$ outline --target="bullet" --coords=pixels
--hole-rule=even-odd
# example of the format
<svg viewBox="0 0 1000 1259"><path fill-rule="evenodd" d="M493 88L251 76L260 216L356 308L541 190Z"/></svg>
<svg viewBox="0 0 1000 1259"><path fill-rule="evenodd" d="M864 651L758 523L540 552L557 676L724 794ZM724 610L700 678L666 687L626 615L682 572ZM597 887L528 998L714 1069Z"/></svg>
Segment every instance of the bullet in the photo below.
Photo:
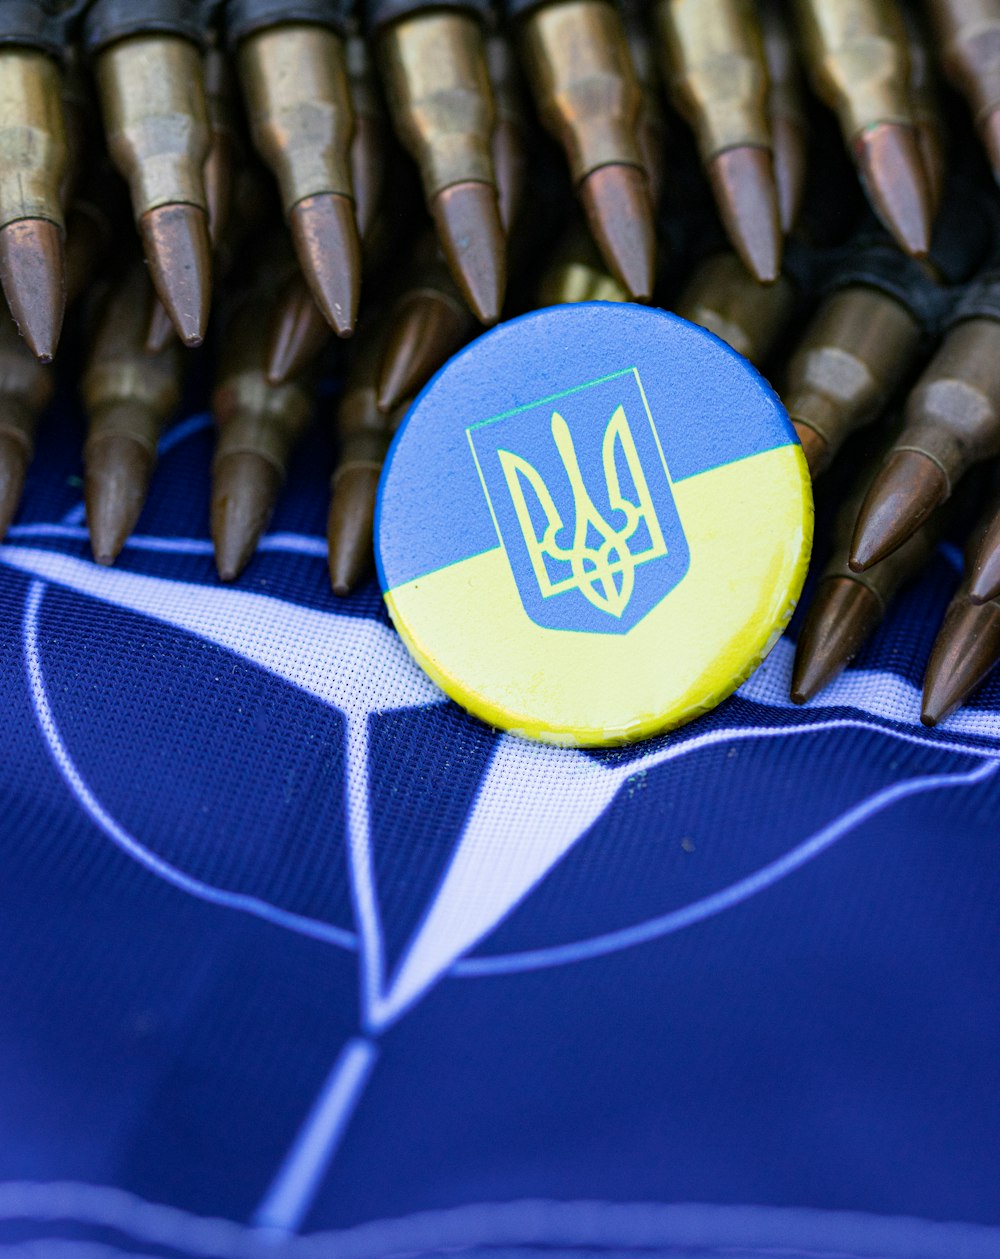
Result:
<svg viewBox="0 0 1000 1259"><path fill-rule="evenodd" d="M387 137L385 115L367 40L358 31L352 31L347 38L345 48L347 73L354 117L354 132L350 149L350 164L358 230L363 242L370 239L384 192Z"/></svg>
<svg viewBox="0 0 1000 1259"><path fill-rule="evenodd" d="M12 317L5 311L0 311L0 541L4 537L18 509L28 466L34 450L34 441L38 418L50 401L54 390L54 375L52 369L37 360L21 337Z"/></svg>
<svg viewBox="0 0 1000 1259"><path fill-rule="evenodd" d="M70 170L62 97L62 40L58 19L39 3L5 7L0 35L0 279L9 308L30 350L42 361L51 361L58 342L65 304L63 199Z"/></svg>
<svg viewBox="0 0 1000 1259"><path fill-rule="evenodd" d="M249 561L269 521L282 486L291 454L311 418L313 398L309 381L303 375L278 386L267 380L269 288L263 285L235 308L223 333L221 357L212 398L212 410L219 432L213 464L210 521L218 574L222 581L234 581Z"/></svg>
<svg viewBox="0 0 1000 1259"><path fill-rule="evenodd" d="M968 278L985 257L992 229L981 199L965 184L957 183L936 228L930 262L921 264L901 256L893 241L873 222L864 224L838 253L825 285L825 296L787 364L780 393L800 439L814 480L824 472L849 435L879 418L898 389L908 380L922 349L936 337L941 319L953 301L952 288Z"/></svg>
<svg viewBox="0 0 1000 1259"><path fill-rule="evenodd" d="M377 321L363 329L352 349L352 357L344 392L337 410L338 460L331 481L331 497L327 525L329 568L332 590L339 596L346 596L360 584L372 566L374 508L379 477L391 437L393 418L380 410L377 401L377 383L379 368L384 356L384 337L389 325Z"/></svg>
<svg viewBox="0 0 1000 1259"><path fill-rule="evenodd" d="M146 352L144 338L149 306L154 297L145 266L138 260L116 283L107 300L82 379L82 396L89 423L84 452L84 498L93 554L98 563L108 565L114 562L134 528L146 499L156 460L158 440L163 427L180 403L185 356L175 339L159 355Z"/></svg>
<svg viewBox="0 0 1000 1259"><path fill-rule="evenodd" d="M797 641L792 674L791 699L799 705L806 702L831 683L852 660L882 620L896 593L919 574L934 551L940 531L933 522L925 524L897 551L861 575L852 572L848 564L850 541L857 513L872 478L871 468L865 468L838 512L834 522L832 555L817 585Z"/></svg>
<svg viewBox="0 0 1000 1259"><path fill-rule="evenodd" d="M557 247L552 261L544 273L539 290L538 306L546 306L591 301L627 302L630 296L617 279L609 273L606 263L599 253L588 229L581 222L574 222L564 235Z"/></svg>
<svg viewBox="0 0 1000 1259"><path fill-rule="evenodd" d="M947 718L991 672L1000 656L1000 601L995 600L982 604L974 604L963 592L952 601L931 652L924 680L921 719L924 725L933 726Z"/></svg>
<svg viewBox="0 0 1000 1259"><path fill-rule="evenodd" d="M321 311L338 336L349 336L354 327L360 294L361 257L351 172L351 151L354 117L346 64L346 6L326 0L292 4L278 0L232 0L226 12L228 41L236 50L239 75L254 144L278 183L284 213L289 226L300 266Z"/></svg>
<svg viewBox="0 0 1000 1259"><path fill-rule="evenodd" d="M945 155L947 140L930 48L928 34L914 6L904 5L901 11L907 32L910 75L910 104L931 202L932 214L936 215L943 195L947 166Z"/></svg>
<svg viewBox="0 0 1000 1259"><path fill-rule="evenodd" d="M798 290L788 275L780 275L773 284L763 284L748 272L740 258L734 253L727 251L707 257L698 267L673 307L676 314L711 331L756 366L761 366L781 335L789 325L797 305Z"/></svg>
<svg viewBox="0 0 1000 1259"><path fill-rule="evenodd" d="M276 315L272 322L267 361L267 380L274 385L281 384L299 375L316 360L330 341L330 328L314 299L311 290L300 273L289 279L277 298Z"/></svg>
<svg viewBox="0 0 1000 1259"><path fill-rule="evenodd" d="M84 39L93 61L108 148L115 165L128 184L134 213L153 285L182 341L189 346L199 345L205 336L210 303L211 269L208 210L204 169L212 144L204 82L203 46L205 34L197 0L96 0L84 19Z"/></svg>
<svg viewBox="0 0 1000 1259"><path fill-rule="evenodd" d="M848 434L879 418L894 393L913 368L924 337L921 324L901 301L875 288L855 283L831 294L822 304L788 363L781 396L801 442L814 480L827 469Z"/></svg>
<svg viewBox="0 0 1000 1259"><path fill-rule="evenodd" d="M642 99L618 8L604 0L507 0L509 14L518 17L524 66L541 120L565 151L571 175L591 231L609 270L636 301L650 300L655 278L655 239L650 185L639 144L638 129Z"/></svg>
<svg viewBox="0 0 1000 1259"><path fill-rule="evenodd" d="M748 269L764 284L776 280L781 268L782 234L767 108L768 77L760 29L751 0L658 0L655 11L666 63L666 72L676 105L694 131L701 159L708 174L720 215L733 245Z"/></svg>
<svg viewBox="0 0 1000 1259"><path fill-rule="evenodd" d="M928 727L946 719L988 675L1000 658L1000 601L995 598L982 602L972 596L971 585L975 579L977 555L981 553L983 537L994 526L1000 504L995 491L991 502L969 536L964 555L964 579L949 606L931 651L924 679L921 720Z"/></svg>
<svg viewBox="0 0 1000 1259"><path fill-rule="evenodd" d="M845 143L851 152L871 206L903 250L914 257L924 257L930 248L933 208L910 99L910 74L907 34L896 0L796 0L795 8L807 69L817 95L837 114Z"/></svg>
<svg viewBox="0 0 1000 1259"><path fill-rule="evenodd" d="M424 236L415 249L415 262L388 314L387 327L382 335L384 350L377 372L377 405L383 413L390 413L405 399L414 395L449 357L475 336L477 327L437 247L432 233Z"/></svg>
<svg viewBox="0 0 1000 1259"><path fill-rule="evenodd" d="M941 63L950 82L964 97L968 104L995 178L1000 182L1000 32L1000 9L995 0L930 0L927 6Z"/></svg>
<svg viewBox="0 0 1000 1259"><path fill-rule="evenodd" d="M273 189L266 173L257 162L242 162L233 171L234 184L229 212L225 215L226 229L213 243L213 270L224 291L226 281L236 266L245 262L245 245L255 234L265 232L272 223L280 220L280 209L272 197ZM177 334L168 313L158 298L151 301L145 346L149 353L159 353ZM284 271L288 274L297 267L290 249L286 248L282 252Z"/></svg>
<svg viewBox="0 0 1000 1259"><path fill-rule="evenodd" d="M147 331L144 345L147 352L151 354L156 354L164 350L177 335L169 314L159 299L154 294L154 299L150 304Z"/></svg>
<svg viewBox="0 0 1000 1259"><path fill-rule="evenodd" d="M658 204L662 193L666 166L667 127L663 109L661 81L652 34L648 20L648 6L645 0L623 0L622 14L629 51L641 97L636 127L637 142L648 180L651 200L654 206Z"/></svg>
<svg viewBox="0 0 1000 1259"><path fill-rule="evenodd" d="M501 215L492 144L496 108L486 63L484 21L490 6L477 0L459 0L445 8L425 0L375 0L370 9L390 115L398 138L417 163L425 197L445 257L462 294L481 323L490 325L499 319L506 287L506 239Z"/></svg>
<svg viewBox="0 0 1000 1259"><path fill-rule="evenodd" d="M510 232L523 198L527 166L525 147L527 128L523 102L523 89L515 56L505 32L494 28L486 38L485 51L487 68L493 94L495 118L491 147L495 175L497 183L500 218L505 234Z"/></svg>
<svg viewBox="0 0 1000 1259"><path fill-rule="evenodd" d="M979 526L970 539L967 567L970 600L978 605L1000 598L1000 482L998 482L990 504L985 511Z"/></svg>
<svg viewBox="0 0 1000 1259"><path fill-rule="evenodd" d="M1000 271L986 271L967 290L955 308L944 340L907 399L904 425L869 492L860 513L853 539L850 564L853 571L863 571L898 548L952 493L962 476L975 464L1000 454Z"/></svg>
<svg viewBox="0 0 1000 1259"><path fill-rule="evenodd" d="M768 83L765 106L771 137L772 158L781 229L787 236L797 220L806 182L809 135L798 56L784 10L777 0L765 0L758 8Z"/></svg>

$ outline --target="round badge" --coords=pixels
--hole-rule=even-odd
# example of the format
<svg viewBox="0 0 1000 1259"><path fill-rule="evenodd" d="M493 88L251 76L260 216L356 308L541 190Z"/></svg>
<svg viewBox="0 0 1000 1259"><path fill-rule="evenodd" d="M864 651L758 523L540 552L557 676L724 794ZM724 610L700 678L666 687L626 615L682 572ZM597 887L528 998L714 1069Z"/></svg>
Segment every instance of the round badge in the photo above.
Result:
<svg viewBox="0 0 1000 1259"><path fill-rule="evenodd" d="M682 724L718 704L757 667L788 622L804 578L812 536L812 497L804 456L778 398L752 366L714 335L671 314L634 305L591 302L539 310L490 330L451 360L420 394L396 436L382 475L377 508L376 547L380 580L392 620L415 659L447 694L487 723L532 738L563 745L599 746L643 738Z"/></svg>

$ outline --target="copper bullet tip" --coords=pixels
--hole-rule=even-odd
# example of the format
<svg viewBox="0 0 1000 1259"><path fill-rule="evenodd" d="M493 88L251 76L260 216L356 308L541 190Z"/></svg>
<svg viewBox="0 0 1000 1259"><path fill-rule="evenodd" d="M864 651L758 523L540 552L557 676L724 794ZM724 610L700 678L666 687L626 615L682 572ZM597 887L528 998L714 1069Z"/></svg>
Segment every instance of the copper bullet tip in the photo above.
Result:
<svg viewBox="0 0 1000 1259"><path fill-rule="evenodd" d="M460 345L462 331L457 313L448 303L422 295L408 302L394 312L392 325L380 367L377 391L377 407L384 414L388 414L405 399L417 391Z"/></svg>
<svg viewBox="0 0 1000 1259"><path fill-rule="evenodd" d="M855 142L855 157L867 196L876 213L904 251L916 258L924 257L930 249L933 221L932 200L916 130L912 127L896 123L882 123L862 132Z"/></svg>
<svg viewBox="0 0 1000 1259"><path fill-rule="evenodd" d="M924 680L921 719L924 725L932 726L945 719L960 705L991 670L1000 656L1000 608L994 602L978 606L960 595L951 603L933 647Z"/></svg>
<svg viewBox="0 0 1000 1259"><path fill-rule="evenodd" d="M995 181L1000 185L1000 108L997 108L983 118L979 126L980 134Z"/></svg>
<svg viewBox="0 0 1000 1259"><path fill-rule="evenodd" d="M815 481L820 474L825 470L829 462L829 450L828 443L816 430L802 422L792 418L792 424L801 444L811 479Z"/></svg>
<svg viewBox="0 0 1000 1259"><path fill-rule="evenodd" d="M295 275L278 298L277 313L272 326L268 352L267 377L270 385L282 384L302 372L322 350L330 338L330 328L302 275Z"/></svg>
<svg viewBox="0 0 1000 1259"><path fill-rule="evenodd" d="M981 604L1000 597L1000 510L985 529L979 541L970 568L969 599L976 604Z"/></svg>
<svg viewBox="0 0 1000 1259"><path fill-rule="evenodd" d="M938 134L932 127L925 125L918 125L917 136L929 198L929 203L932 222L936 217L941 204L947 172L947 164Z"/></svg>
<svg viewBox="0 0 1000 1259"><path fill-rule="evenodd" d="M587 176L579 186L579 196L592 234L610 271L635 301L647 302L651 299L655 283L656 249L653 211L648 182L645 173L637 167L623 164L612 164L597 169Z"/></svg>
<svg viewBox="0 0 1000 1259"><path fill-rule="evenodd" d="M805 703L832 682L854 657L883 617L882 601L866 586L850 577L836 576L820 581L798 639L791 683L791 698L796 705Z"/></svg>
<svg viewBox="0 0 1000 1259"><path fill-rule="evenodd" d="M351 335L356 323L361 281L361 254L354 205L350 198L333 192L303 198L293 207L289 216L289 224L300 267L318 306L328 323L341 338Z"/></svg>
<svg viewBox="0 0 1000 1259"><path fill-rule="evenodd" d="M708 164L707 169L716 202L727 234L744 264L760 283L773 283L780 274L783 243L778 199L771 153L768 149L752 146L740 146L718 153Z"/></svg>
<svg viewBox="0 0 1000 1259"><path fill-rule="evenodd" d="M221 580L228 582L236 579L250 560L269 521L282 484L282 479L276 468L267 460L253 452L236 451L217 458L214 465L211 504L211 530L218 574Z"/></svg>
<svg viewBox="0 0 1000 1259"><path fill-rule="evenodd" d="M160 353L167 348L176 335L176 331L170 317L162 303L155 295L150 303L149 321L147 327L144 348L148 354L155 355Z"/></svg>
<svg viewBox="0 0 1000 1259"><path fill-rule="evenodd" d="M355 198L355 208L357 227L362 240L367 240L374 226L378 212L384 178L381 154L385 143L381 127L375 119L364 115L356 115L354 136L350 152L352 184Z"/></svg>
<svg viewBox="0 0 1000 1259"><path fill-rule="evenodd" d="M853 537L849 567L856 572L863 572L893 552L909 538L949 496L948 478L938 464L928 456L918 451L903 449L894 452L872 483L859 514Z"/></svg>
<svg viewBox="0 0 1000 1259"><path fill-rule="evenodd" d="M87 443L85 454L84 494L87 522L94 558L99 564L110 565L116 559L134 528L146 500L154 466L154 456L146 446L122 434L112 434Z"/></svg>
<svg viewBox="0 0 1000 1259"><path fill-rule="evenodd" d="M783 117L776 117L771 120L773 173L778 205L780 229L785 236L791 231L798 217L807 174L807 142L802 128L790 119Z"/></svg>
<svg viewBox="0 0 1000 1259"><path fill-rule="evenodd" d="M380 474L378 468L359 465L345 468L335 476L327 525L329 572L333 592L342 597L352 592L366 577L373 564L373 527L376 492Z"/></svg>
<svg viewBox="0 0 1000 1259"><path fill-rule="evenodd" d="M452 274L470 308L481 323L488 326L496 323L500 316L506 288L506 239L501 222L496 190L490 185L476 180L453 184L435 195L430 205L439 240Z"/></svg>
<svg viewBox="0 0 1000 1259"><path fill-rule="evenodd" d="M183 343L190 347L200 345L204 339L209 315L211 274L211 255L207 216L199 207L187 204L171 204L158 207L140 216L139 227L145 255L154 287Z"/></svg>
<svg viewBox="0 0 1000 1259"><path fill-rule="evenodd" d="M0 433L0 541L5 536L16 514L21 498L30 456L29 450L25 442L16 438L9 433Z"/></svg>
<svg viewBox="0 0 1000 1259"><path fill-rule="evenodd" d="M41 362L50 362L55 355L62 324L66 297L63 242L60 229L47 219L22 219L0 228L0 279L9 308L21 334L34 356Z"/></svg>
<svg viewBox="0 0 1000 1259"><path fill-rule="evenodd" d="M237 162L233 144L226 139L215 137L203 168L203 177L208 218L209 237L213 247L217 247L225 234L229 219L232 197L233 172Z"/></svg>
<svg viewBox="0 0 1000 1259"><path fill-rule="evenodd" d="M497 182L499 211L504 232L510 232L522 199L526 171L522 139L517 127L511 121L500 119L495 124L492 140L492 155Z"/></svg>

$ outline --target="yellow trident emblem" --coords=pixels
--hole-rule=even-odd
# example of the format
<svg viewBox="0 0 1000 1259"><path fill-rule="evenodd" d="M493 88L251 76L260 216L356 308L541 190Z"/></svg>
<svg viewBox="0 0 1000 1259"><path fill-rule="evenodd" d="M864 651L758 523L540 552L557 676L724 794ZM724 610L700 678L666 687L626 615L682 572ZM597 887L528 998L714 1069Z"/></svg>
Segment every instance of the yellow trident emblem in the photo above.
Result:
<svg viewBox="0 0 1000 1259"><path fill-rule="evenodd" d="M558 411L551 414L552 435L569 481L576 513L571 547L561 546L556 539L565 525L551 493L537 469L520 456L502 448L498 454L541 594L545 598L577 588L593 606L620 619L629 602L635 585L635 567L666 555L667 547L624 408L619 405L608 424L602 441L602 461L610 508L624 513L625 523L618 531L604 518L586 489L569 427ZM524 487L529 485L543 512L546 524L540 536L536 535ZM634 502L622 493L617 450L623 455L634 490ZM569 564L571 576L553 582L546 565L546 558L559 564ZM648 546L634 555L628 545L644 522L648 535Z"/></svg>

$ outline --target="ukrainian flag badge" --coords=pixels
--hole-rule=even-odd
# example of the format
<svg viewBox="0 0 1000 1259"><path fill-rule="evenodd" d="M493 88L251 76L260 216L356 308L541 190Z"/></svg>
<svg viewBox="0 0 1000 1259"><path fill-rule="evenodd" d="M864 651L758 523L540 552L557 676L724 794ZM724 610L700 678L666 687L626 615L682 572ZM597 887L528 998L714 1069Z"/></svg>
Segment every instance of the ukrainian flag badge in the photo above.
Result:
<svg viewBox="0 0 1000 1259"><path fill-rule="evenodd" d="M559 744L604 745L645 737L686 722L724 699L760 663L790 617L803 580L813 531L811 491L803 455L779 400L753 367L712 334L665 312L615 303L593 303L540 310L488 332L446 365L416 400L391 449L379 491L376 542L380 579L392 620L417 661L450 696L487 722L525 736Z"/></svg>

